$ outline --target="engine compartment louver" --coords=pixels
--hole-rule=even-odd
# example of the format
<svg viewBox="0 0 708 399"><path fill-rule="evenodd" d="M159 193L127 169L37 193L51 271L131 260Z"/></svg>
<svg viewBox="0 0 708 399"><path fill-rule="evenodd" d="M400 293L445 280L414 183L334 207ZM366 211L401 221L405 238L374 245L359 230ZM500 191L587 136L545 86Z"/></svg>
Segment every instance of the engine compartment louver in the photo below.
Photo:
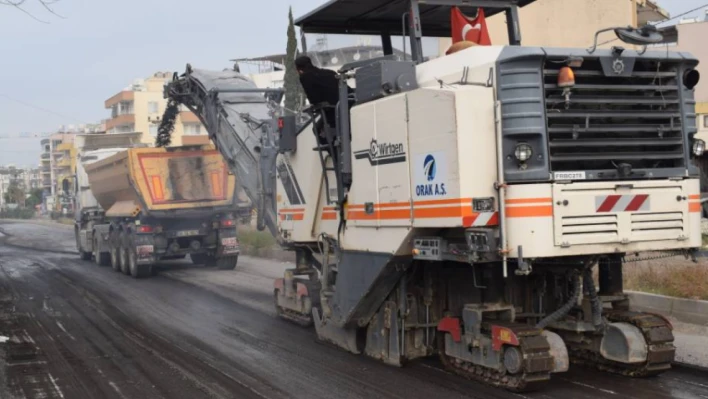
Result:
<svg viewBox="0 0 708 399"><path fill-rule="evenodd" d="M680 168L686 168L679 72L681 68L680 62L672 60L646 60L638 58L634 64L631 76L605 76L600 59L585 59L581 68L575 68L575 85L569 90L559 87L557 83L560 68L566 65L561 59L547 59L544 66L544 85L550 169L555 172L572 171L596 171L600 174L605 173L609 179L621 164L629 164L634 171Z"/></svg>

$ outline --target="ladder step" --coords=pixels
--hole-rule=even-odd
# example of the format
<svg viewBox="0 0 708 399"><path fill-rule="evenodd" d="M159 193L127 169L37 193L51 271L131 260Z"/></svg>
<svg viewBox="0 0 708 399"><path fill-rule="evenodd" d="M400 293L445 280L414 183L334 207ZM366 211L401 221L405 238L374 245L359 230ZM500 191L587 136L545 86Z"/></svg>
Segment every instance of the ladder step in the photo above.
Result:
<svg viewBox="0 0 708 399"><path fill-rule="evenodd" d="M329 150L329 146L325 146L327 145L323 146L318 146L313 148L313 151L318 151Z"/></svg>

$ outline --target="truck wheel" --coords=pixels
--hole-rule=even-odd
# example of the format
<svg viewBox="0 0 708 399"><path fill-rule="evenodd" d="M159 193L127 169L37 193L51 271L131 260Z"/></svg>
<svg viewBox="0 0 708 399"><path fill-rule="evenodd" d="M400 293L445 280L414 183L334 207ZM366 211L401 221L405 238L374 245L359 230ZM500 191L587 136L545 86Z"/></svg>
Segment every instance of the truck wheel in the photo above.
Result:
<svg viewBox="0 0 708 399"><path fill-rule="evenodd" d="M207 266L214 266L220 270L233 270L236 268L238 260L238 255L233 256L229 256L216 259L211 258L209 263L207 263Z"/></svg>
<svg viewBox="0 0 708 399"><path fill-rule="evenodd" d="M99 242L97 238L94 238L93 246L94 250L93 254L95 263L99 266L106 266L111 264L111 257L110 253L100 252Z"/></svg>
<svg viewBox="0 0 708 399"><path fill-rule="evenodd" d="M190 254L190 256L191 260L194 265L202 265L206 264L208 259L208 255L206 254Z"/></svg>
<svg viewBox="0 0 708 399"><path fill-rule="evenodd" d="M93 253L89 252L80 251L80 254L81 260L86 261L90 261L92 258L92 254Z"/></svg>
<svg viewBox="0 0 708 399"><path fill-rule="evenodd" d="M129 266L130 274L133 278L143 278L148 277L152 275L152 267L149 265L138 265L137 260L137 253L134 245L130 245L127 251L128 255L128 262Z"/></svg>
<svg viewBox="0 0 708 399"><path fill-rule="evenodd" d="M110 236L109 244L111 263L113 270L117 272L121 272L120 259L120 242L117 233L111 233L111 238Z"/></svg>
<svg viewBox="0 0 708 399"><path fill-rule="evenodd" d="M120 269L124 275L129 275L130 273L128 258L128 246L129 246L127 234L121 232L119 240L119 247Z"/></svg>

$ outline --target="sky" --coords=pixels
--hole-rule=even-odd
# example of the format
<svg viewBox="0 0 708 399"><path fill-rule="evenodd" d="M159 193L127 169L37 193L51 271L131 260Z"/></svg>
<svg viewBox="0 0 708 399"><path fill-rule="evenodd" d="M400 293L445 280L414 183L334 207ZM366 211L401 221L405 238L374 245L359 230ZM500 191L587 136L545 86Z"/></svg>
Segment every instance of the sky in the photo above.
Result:
<svg viewBox="0 0 708 399"><path fill-rule="evenodd" d="M41 148L38 139L2 137L23 132L54 132L62 125L98 122L109 115L102 102L127 86L136 78L146 77L157 71L174 71L183 72L187 63L199 68L219 70L230 66L229 59L283 53L286 45L287 13L291 3L296 18L326 2L322 0L263 0L257 1L211 0L58 0L52 7L61 17L51 14L35 0L26 0L26 14L10 6L0 4L0 164L36 165ZM659 4L673 15L707 4L708 0L658 0ZM352 44L354 39L329 37L329 48ZM315 43L312 37L307 44Z"/></svg>

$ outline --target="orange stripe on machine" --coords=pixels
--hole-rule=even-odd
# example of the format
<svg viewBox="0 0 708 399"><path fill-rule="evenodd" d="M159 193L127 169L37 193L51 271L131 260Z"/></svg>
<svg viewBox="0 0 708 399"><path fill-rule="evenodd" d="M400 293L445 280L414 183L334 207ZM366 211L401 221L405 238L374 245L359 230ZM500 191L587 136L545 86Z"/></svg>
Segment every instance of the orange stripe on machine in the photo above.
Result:
<svg viewBox="0 0 708 399"><path fill-rule="evenodd" d="M532 206L510 207L506 207L506 218L520 218L543 217L553 217L553 205L547 205L545 206Z"/></svg>
<svg viewBox="0 0 708 399"><path fill-rule="evenodd" d="M335 212L323 212L322 216L322 220L336 220L337 218L337 213Z"/></svg>
<svg viewBox="0 0 708 399"><path fill-rule="evenodd" d="M699 202L690 202L689 205L689 212L692 213L701 213L702 211L702 204Z"/></svg>
<svg viewBox="0 0 708 399"><path fill-rule="evenodd" d="M517 198L513 199L508 199L504 202L508 205L529 204L539 204L552 203L552 198Z"/></svg>
<svg viewBox="0 0 708 399"><path fill-rule="evenodd" d="M281 214L300 213L304 213L306 209L302 208L282 208L284 209L280 209L279 212Z"/></svg>

